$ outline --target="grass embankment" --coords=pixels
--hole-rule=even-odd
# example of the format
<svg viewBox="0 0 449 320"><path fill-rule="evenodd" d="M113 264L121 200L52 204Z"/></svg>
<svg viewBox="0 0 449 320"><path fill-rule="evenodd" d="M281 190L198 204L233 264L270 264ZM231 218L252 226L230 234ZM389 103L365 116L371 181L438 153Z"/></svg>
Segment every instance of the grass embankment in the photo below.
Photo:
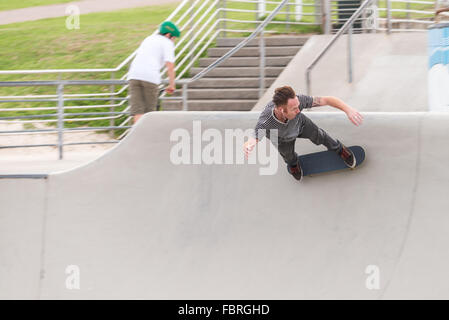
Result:
<svg viewBox="0 0 449 320"><path fill-rule="evenodd" d="M66 28L66 17L48 19L0 26L0 70L31 69L43 69L114 68L133 52L144 38L152 33L158 26L174 9L177 5L166 5L124 10L114 12L88 14L80 16L80 29L70 30ZM29 95L56 94L56 87L38 87L30 88L0 88L0 95ZM38 75L0 75L0 81L47 80L56 80L60 78L55 74L40 74ZM78 80L111 79L111 73L74 73L62 75L61 80ZM110 87L87 87L65 87L65 93L83 93L110 92ZM55 106L56 102L38 102L29 104L9 103L0 104L0 108L11 107L47 107ZM67 127L82 126L100 126L109 124L109 120L65 123ZM1 112L1 116L45 114L54 113L54 111L22 111L18 112ZM66 102L65 106L105 104L100 101L77 101L75 102ZM101 112L110 111L108 107L78 110L66 110L67 113L74 112ZM125 74L127 70L122 70L114 75L117 80ZM117 124L124 120L123 116L115 122ZM115 111L122 111L122 107Z"/></svg>

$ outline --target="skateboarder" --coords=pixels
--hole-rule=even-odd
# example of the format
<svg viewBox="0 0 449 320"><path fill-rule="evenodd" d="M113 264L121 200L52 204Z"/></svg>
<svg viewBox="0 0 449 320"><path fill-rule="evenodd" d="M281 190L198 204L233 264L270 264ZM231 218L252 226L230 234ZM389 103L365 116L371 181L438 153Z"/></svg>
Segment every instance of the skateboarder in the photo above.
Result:
<svg viewBox="0 0 449 320"><path fill-rule="evenodd" d="M313 97L305 95L296 95L295 91L289 86L285 86L276 89L271 102L263 110L255 127L254 136L247 141L244 146L244 150L246 158L260 139L264 136L270 138L269 129L278 129L278 143L277 147L280 154L287 164L288 171L295 179L300 180L302 176L302 170L299 164L297 155L294 149L296 138L307 138L317 145L324 145L329 150L336 152L344 161L348 167L354 168L356 164L356 160L351 150L345 146L340 141L335 140L303 114L302 110L314 107L328 105L341 110L346 113L350 121L357 126L363 123L363 118L361 114L338 98L330 96L324 97Z"/></svg>
<svg viewBox="0 0 449 320"><path fill-rule="evenodd" d="M167 94L172 94L175 89L175 49L174 42L176 38L180 36L180 32L176 25L169 21L165 21L160 26L158 34L147 37L141 44L131 65L127 79L129 81L131 112L135 124L143 114L155 110L158 101L159 91L159 85L161 81L160 71L165 64L167 68L170 83L166 90Z"/></svg>

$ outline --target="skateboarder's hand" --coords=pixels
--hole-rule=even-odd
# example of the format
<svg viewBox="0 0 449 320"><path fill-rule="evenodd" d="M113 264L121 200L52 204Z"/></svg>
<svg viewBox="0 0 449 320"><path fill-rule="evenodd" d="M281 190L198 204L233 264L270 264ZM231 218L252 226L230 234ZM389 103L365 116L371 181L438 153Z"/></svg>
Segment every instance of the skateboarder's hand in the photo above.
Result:
<svg viewBox="0 0 449 320"><path fill-rule="evenodd" d="M346 112L346 113L349 119L354 125L358 126L362 124L363 120L363 116L356 110L352 108Z"/></svg>
<svg viewBox="0 0 449 320"><path fill-rule="evenodd" d="M175 89L175 87L170 85L171 86L169 86L164 90L168 93L166 94L173 94Z"/></svg>
<svg viewBox="0 0 449 320"><path fill-rule="evenodd" d="M248 157L251 152L254 148L254 147L257 143L257 140L253 138L249 138L249 140L244 144L244 148L245 158L248 159Z"/></svg>

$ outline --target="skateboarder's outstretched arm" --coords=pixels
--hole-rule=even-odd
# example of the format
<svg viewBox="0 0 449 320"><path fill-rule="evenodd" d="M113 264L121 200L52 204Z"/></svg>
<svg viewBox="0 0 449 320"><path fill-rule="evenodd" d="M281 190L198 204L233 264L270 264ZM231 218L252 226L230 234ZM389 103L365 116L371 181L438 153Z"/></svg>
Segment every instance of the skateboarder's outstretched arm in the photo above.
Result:
<svg viewBox="0 0 449 320"><path fill-rule="evenodd" d="M345 112L347 116L352 123L357 126L363 123L363 116L356 110L348 105L340 99L336 97L332 96L326 96L324 97L313 97L313 102L312 107L323 106L329 105Z"/></svg>
<svg viewBox="0 0 449 320"><path fill-rule="evenodd" d="M267 126L267 117L270 117L272 114L272 110L269 108L265 108L261 113L261 114L259 118L255 127L253 135L251 135L246 143L244 143L243 150L245 154L246 159L248 159L249 155L252 151L259 141L265 137L267 133L264 129L270 129L268 124Z"/></svg>
<svg viewBox="0 0 449 320"><path fill-rule="evenodd" d="M244 145L244 150L245 156L247 159L249 155L254 148L256 144L257 144L259 140L253 137L249 137L249 139Z"/></svg>

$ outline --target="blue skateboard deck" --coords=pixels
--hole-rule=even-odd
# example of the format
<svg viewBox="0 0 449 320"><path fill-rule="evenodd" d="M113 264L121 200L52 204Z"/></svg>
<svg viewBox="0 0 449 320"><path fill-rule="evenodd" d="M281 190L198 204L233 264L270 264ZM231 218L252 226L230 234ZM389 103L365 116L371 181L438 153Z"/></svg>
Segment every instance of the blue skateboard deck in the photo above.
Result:
<svg viewBox="0 0 449 320"><path fill-rule="evenodd" d="M347 169L351 169L346 166L344 162L335 152L331 151L322 151L324 152L319 152L302 155L298 156L298 160L303 171L303 176L307 176L311 175L338 170ZM348 148L353 152L356 159L356 167L363 163L365 156L365 152L363 148L359 146L352 146Z"/></svg>

